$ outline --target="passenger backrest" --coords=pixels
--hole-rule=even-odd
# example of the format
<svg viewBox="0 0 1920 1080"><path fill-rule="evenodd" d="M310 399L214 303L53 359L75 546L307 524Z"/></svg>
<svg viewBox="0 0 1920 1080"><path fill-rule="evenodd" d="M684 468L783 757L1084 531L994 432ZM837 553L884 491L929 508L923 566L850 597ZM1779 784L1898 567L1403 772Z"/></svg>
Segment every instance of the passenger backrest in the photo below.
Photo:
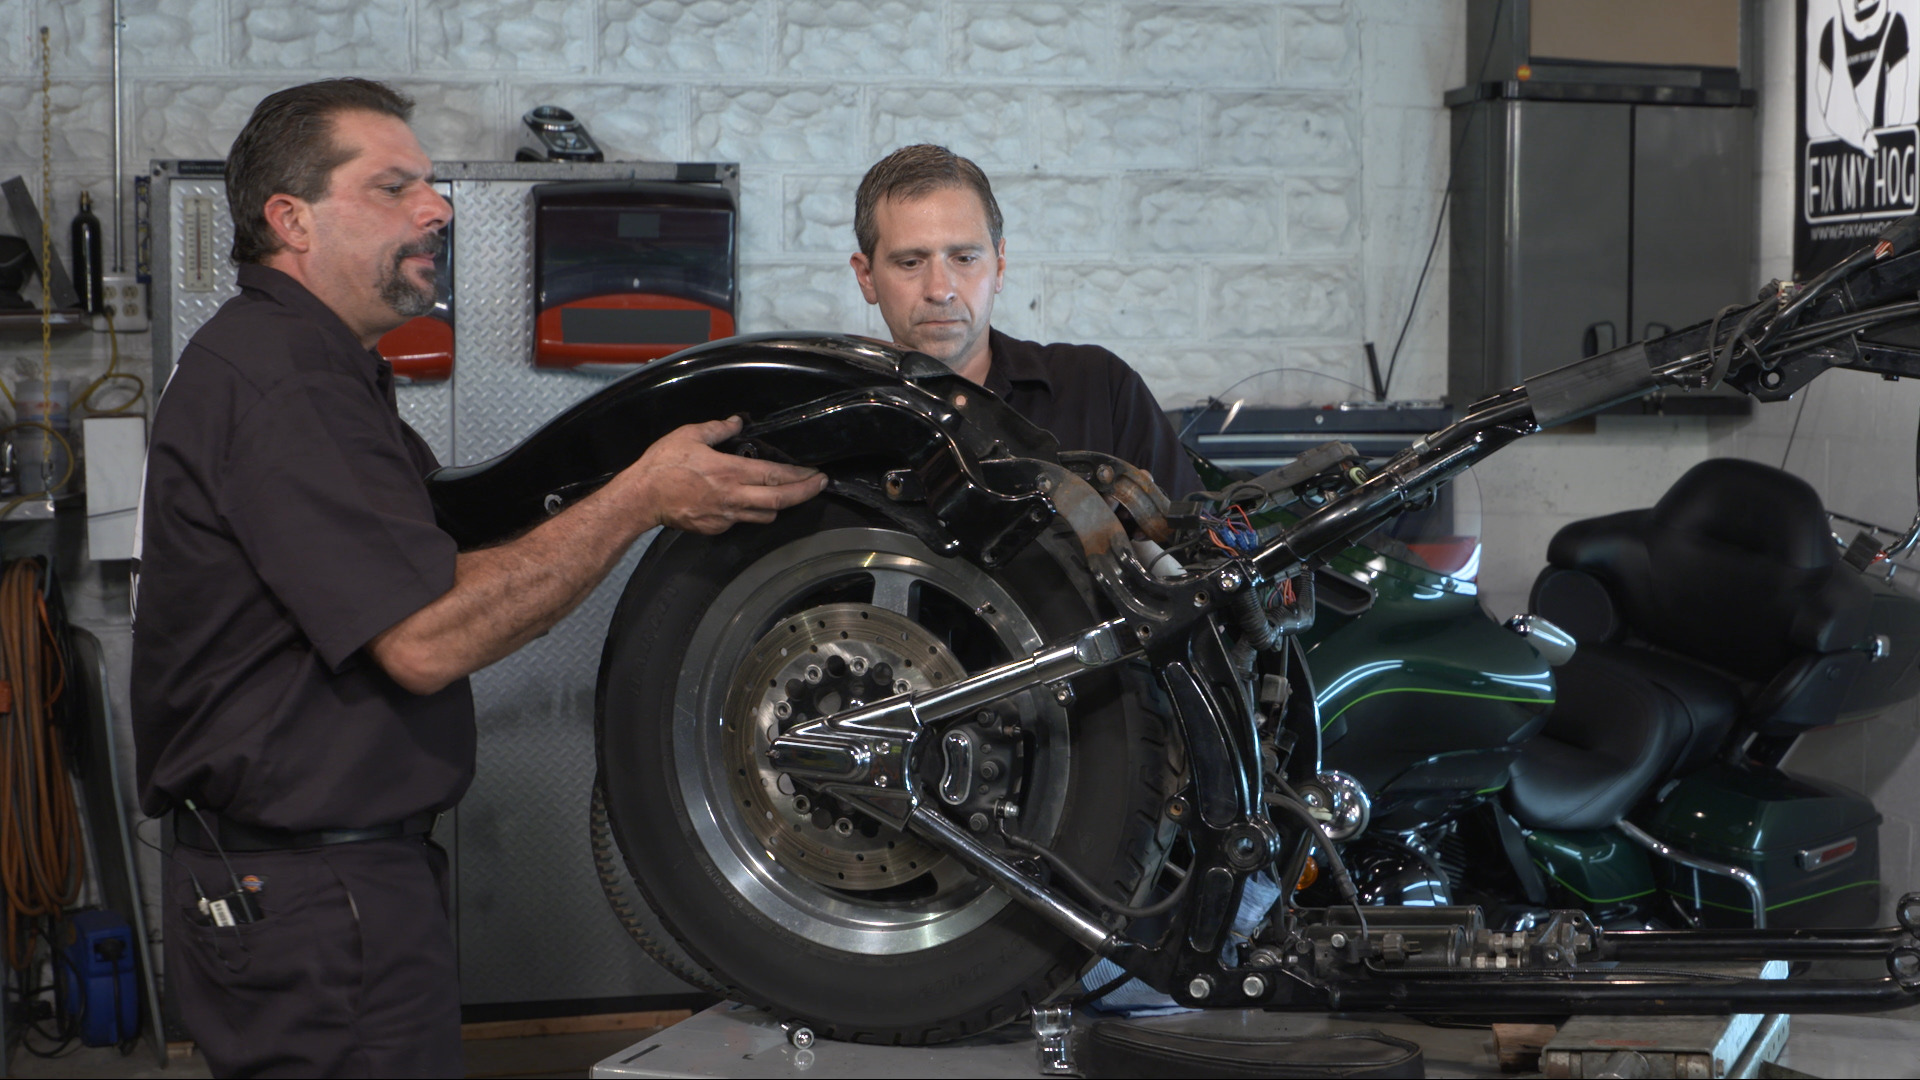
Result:
<svg viewBox="0 0 1920 1080"><path fill-rule="evenodd" d="M1535 585L1536 612L1557 622L1556 609L1573 622L1571 629L1582 640L1636 640L1707 664L1757 686L1753 703L1811 719L1821 712L1795 700L1818 689L1805 681L1821 655L1851 651L1865 639L1871 593L1854 572L1842 565L1817 493L1802 480L1780 470L1744 459L1718 458L1692 467L1652 508L1577 522L1562 529L1549 546L1549 566ZM1791 685L1764 688L1784 676Z"/></svg>

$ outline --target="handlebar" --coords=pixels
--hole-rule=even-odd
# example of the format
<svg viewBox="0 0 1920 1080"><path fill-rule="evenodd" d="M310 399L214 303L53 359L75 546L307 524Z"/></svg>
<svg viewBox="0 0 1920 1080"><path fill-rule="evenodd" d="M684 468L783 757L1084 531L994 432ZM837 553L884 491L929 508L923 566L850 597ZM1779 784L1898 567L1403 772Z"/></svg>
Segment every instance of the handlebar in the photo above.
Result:
<svg viewBox="0 0 1920 1080"><path fill-rule="evenodd" d="M1895 221L1879 237L1800 288L1775 281L1756 302L1726 309L1713 319L1655 338L1589 357L1539 375L1474 403L1457 422L1414 443L1367 480L1336 496L1283 531L1250 558L1259 571L1269 577L1287 574L1313 559L1354 540L1465 469L1520 438L1669 387L1702 391L1722 382L1762 400L1784 399L1829 368L1841 367L1893 376L1920 377L1920 343L1863 342L1861 334L1880 325L1920 316L1920 214ZM1891 551L1898 554L1920 543L1919 516ZM1916 482L1920 485L1920 442L1916 445Z"/></svg>

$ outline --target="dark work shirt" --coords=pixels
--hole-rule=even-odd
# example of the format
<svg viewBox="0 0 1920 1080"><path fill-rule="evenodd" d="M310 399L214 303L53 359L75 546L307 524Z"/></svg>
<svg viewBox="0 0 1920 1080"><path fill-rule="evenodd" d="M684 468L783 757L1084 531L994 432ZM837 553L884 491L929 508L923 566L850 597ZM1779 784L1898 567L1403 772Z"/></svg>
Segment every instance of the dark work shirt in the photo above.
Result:
<svg viewBox="0 0 1920 1080"><path fill-rule="evenodd" d="M1110 454L1150 472L1169 498L1177 500L1202 486L1172 427L1140 376L1111 351L1095 346L1033 343L990 330L991 365L984 385L1024 417L1053 434L1063 450L1089 450Z"/></svg>
<svg viewBox="0 0 1920 1080"><path fill-rule="evenodd" d="M242 293L222 307L185 348L155 414L142 501L131 692L142 808L155 815L187 799L245 824L297 830L369 827L452 806L473 775L475 734L472 696L464 679L433 695L417 696L396 685L363 648L369 640L447 591L453 585L456 549L436 524L423 476L437 466L430 449L395 413L391 368L306 288L276 270L247 264L238 270Z"/></svg>

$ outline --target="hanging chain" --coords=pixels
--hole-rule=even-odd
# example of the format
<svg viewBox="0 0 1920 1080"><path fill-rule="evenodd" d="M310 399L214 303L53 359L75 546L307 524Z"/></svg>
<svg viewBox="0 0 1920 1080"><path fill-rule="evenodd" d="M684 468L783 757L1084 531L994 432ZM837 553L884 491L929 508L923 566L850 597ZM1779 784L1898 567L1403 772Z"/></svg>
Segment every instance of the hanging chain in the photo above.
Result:
<svg viewBox="0 0 1920 1080"><path fill-rule="evenodd" d="M52 376L51 337L53 303L50 279L53 257L51 238L51 217L54 210L51 170L51 60L49 28L42 25L39 29L42 78L42 136L41 259L42 309L41 318L42 340L42 415L38 418L48 430L41 440L41 475L50 501L53 474L54 440L52 428L54 401L51 391ZM16 421L27 419L16 415Z"/></svg>

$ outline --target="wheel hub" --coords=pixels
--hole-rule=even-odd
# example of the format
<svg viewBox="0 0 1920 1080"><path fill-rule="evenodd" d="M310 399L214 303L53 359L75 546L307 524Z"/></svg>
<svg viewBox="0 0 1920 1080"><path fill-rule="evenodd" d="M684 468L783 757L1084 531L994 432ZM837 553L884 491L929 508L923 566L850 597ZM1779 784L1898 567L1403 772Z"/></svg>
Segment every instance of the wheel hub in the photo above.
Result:
<svg viewBox="0 0 1920 1080"><path fill-rule="evenodd" d="M952 684L967 673L939 639L914 621L886 609L863 603L836 603L811 608L781 621L752 646L736 674L726 699L723 745L730 792L750 831L775 861L804 877L834 889L868 892L903 884L934 870L947 856L917 838L879 824L830 797L771 768L765 755L772 739L797 723L839 712L894 694L923 692Z"/></svg>

